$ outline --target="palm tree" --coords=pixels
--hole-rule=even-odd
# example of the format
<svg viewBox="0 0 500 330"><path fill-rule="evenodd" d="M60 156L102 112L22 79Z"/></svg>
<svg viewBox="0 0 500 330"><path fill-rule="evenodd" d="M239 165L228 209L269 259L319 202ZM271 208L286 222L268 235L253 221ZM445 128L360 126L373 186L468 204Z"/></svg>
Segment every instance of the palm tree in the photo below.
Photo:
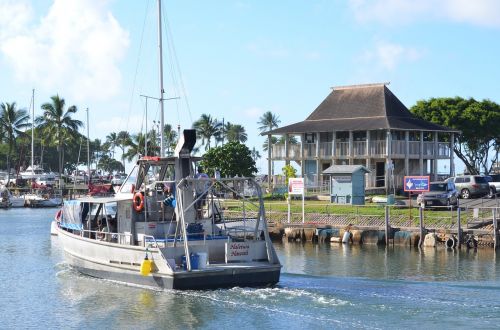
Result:
<svg viewBox="0 0 500 330"><path fill-rule="evenodd" d="M244 127L241 125L237 124L233 124L227 123L231 125L227 128L227 136L228 142L235 141L242 143L246 142L248 137Z"/></svg>
<svg viewBox="0 0 500 330"><path fill-rule="evenodd" d="M128 159L126 160L131 161L137 156L143 155L145 150L145 135L142 133L138 133L137 135L133 135L132 137L128 139L126 144L127 148L127 152L123 154L123 159Z"/></svg>
<svg viewBox="0 0 500 330"><path fill-rule="evenodd" d="M166 155L170 157L173 153L173 149L174 150L177 143L178 137L177 131L173 129L171 125L169 124L165 124L164 127L164 141L166 149Z"/></svg>
<svg viewBox="0 0 500 330"><path fill-rule="evenodd" d="M51 97L51 102L42 104L43 115L36 118L36 122L47 134L51 136L52 144L56 144L59 157L59 173L62 174L63 170L63 159L64 149L63 149L65 138L77 132L80 127L83 127L83 123L79 120L73 119L71 116L77 112L77 107L73 105L71 106L65 111L65 100L57 95Z"/></svg>
<svg viewBox="0 0 500 330"><path fill-rule="evenodd" d="M125 169L125 149L129 144L131 142L131 138L129 132L125 131L121 131L117 134L116 145L121 149L122 153L122 158L121 156L123 166Z"/></svg>
<svg viewBox="0 0 500 330"><path fill-rule="evenodd" d="M205 146L205 150L210 149L211 145L211 137L215 137L219 134L220 128L222 124L215 119L213 119L210 115L206 114L202 114L200 118L193 123L193 128L196 129L198 138L201 138L201 144Z"/></svg>
<svg viewBox="0 0 500 330"><path fill-rule="evenodd" d="M269 131L278 126L280 122L279 117L275 115L271 112L267 111L260 117L258 122L259 126L259 130L263 133ZM268 135L267 147L268 155L268 184L271 189L271 178L273 174L271 163L271 151L272 139L271 135Z"/></svg>
<svg viewBox="0 0 500 330"><path fill-rule="evenodd" d="M251 156L255 163L256 161L257 163L257 160L261 158L261 156L258 150L254 149L256 148L254 146L251 151Z"/></svg>
<svg viewBox="0 0 500 330"><path fill-rule="evenodd" d="M112 156L114 159L115 155L115 149L118 145L118 138L117 133L113 132L112 132L106 136L106 142L108 145L112 153Z"/></svg>
<svg viewBox="0 0 500 330"><path fill-rule="evenodd" d="M16 109L16 102L13 103L2 103L0 106L1 111L0 118L0 130L4 134L0 135L6 142L8 146L7 159L7 183L9 183L10 177L10 163L12 151L16 143L16 137L23 134L22 130L30 124L26 121L30 118L25 109Z"/></svg>

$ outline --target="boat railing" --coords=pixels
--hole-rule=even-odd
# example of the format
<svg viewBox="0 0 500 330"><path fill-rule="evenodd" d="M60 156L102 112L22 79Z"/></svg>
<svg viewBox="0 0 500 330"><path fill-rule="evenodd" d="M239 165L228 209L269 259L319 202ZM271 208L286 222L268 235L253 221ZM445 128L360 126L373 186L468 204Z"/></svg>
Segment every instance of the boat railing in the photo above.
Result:
<svg viewBox="0 0 500 330"><path fill-rule="evenodd" d="M79 229L80 236L110 243L125 244L129 244L132 238L133 237L131 233L126 233L110 232L99 230Z"/></svg>
<svg viewBox="0 0 500 330"><path fill-rule="evenodd" d="M240 214L236 218L243 222L243 226L237 227L233 227L230 231L239 235L243 232L246 239L246 231L250 231L246 223L249 216L254 221L247 221L253 226L253 240L260 240L262 232L266 243L269 261L272 262L277 258L273 250L267 227L267 222L265 218L265 210L262 195L262 190L260 186L253 178L243 177L235 177L233 178L183 178L177 185L177 196L179 197L178 206L181 211L181 224L182 232L186 254L189 254L189 248L187 242L186 222L183 215L190 209L194 207L200 199L210 197L209 203L213 203L215 199L227 201L227 197L231 197L238 204L235 208L235 212ZM181 191L187 189L191 189L201 182L205 181L202 193L197 193L195 198L185 207ZM227 232L228 227L225 223L230 222L221 214L219 221ZM215 223L213 206L212 208L212 222ZM248 194L247 188L253 188L252 194Z"/></svg>
<svg viewBox="0 0 500 330"><path fill-rule="evenodd" d="M147 249L151 248L155 248L166 265L173 271L171 264L167 261L155 237L151 235L144 235L143 244L143 246L147 248Z"/></svg>

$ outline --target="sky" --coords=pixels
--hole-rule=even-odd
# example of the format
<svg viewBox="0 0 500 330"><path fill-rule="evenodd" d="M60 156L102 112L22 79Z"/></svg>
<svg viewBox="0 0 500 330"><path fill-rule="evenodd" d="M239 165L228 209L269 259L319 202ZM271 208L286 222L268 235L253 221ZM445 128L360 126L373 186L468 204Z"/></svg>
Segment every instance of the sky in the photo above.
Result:
<svg viewBox="0 0 500 330"><path fill-rule="evenodd" d="M163 0L164 70L165 97L174 99L165 102L165 121L174 127L189 128L204 112L219 120L243 125L248 133L247 146L260 150L262 156L257 165L261 172L267 172L265 153L261 150L265 137L259 135L257 120L264 112L270 111L279 117L281 126L304 120L336 86L390 81L389 89L409 108L419 100L434 97L473 97L479 100L489 99L500 104L500 1L492 0L309 0L271 1L221 0L217 1ZM35 116L41 115L40 105L57 94L79 110L75 117L86 122L86 108L90 111L90 139L104 139L108 132L126 130L133 134L153 126L159 119L159 103L153 99L148 100L148 117L146 122L144 95L159 97L157 37L157 5L155 0L129 1L103 0L0 0L0 102L16 102L19 108L29 108L33 88L35 92Z"/></svg>

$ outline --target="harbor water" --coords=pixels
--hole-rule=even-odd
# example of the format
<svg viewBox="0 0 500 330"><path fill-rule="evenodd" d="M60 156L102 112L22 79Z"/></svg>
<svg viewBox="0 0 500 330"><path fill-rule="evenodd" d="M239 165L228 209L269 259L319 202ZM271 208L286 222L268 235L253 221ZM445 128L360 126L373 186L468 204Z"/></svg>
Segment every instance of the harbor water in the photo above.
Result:
<svg viewBox="0 0 500 330"><path fill-rule="evenodd" d="M65 264L57 237L50 237L50 224L56 209L21 209L0 210L0 329L26 328L67 329L77 328L118 329L259 329L358 328L362 329L441 328L467 328L494 329L500 327L500 257L490 248L475 251L426 248L421 250L407 247L343 246L338 244L286 243L276 245L283 268L280 284L269 288L240 288L206 291L156 291L93 278L81 275Z"/></svg>

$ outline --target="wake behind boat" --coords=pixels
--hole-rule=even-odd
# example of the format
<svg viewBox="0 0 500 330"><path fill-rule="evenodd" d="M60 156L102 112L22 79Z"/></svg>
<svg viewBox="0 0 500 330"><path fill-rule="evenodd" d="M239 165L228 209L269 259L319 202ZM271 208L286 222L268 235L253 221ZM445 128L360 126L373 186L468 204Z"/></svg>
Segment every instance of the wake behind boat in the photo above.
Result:
<svg viewBox="0 0 500 330"><path fill-rule="evenodd" d="M195 158L190 156L196 137L195 130L185 130L174 157L142 157L116 195L107 197L89 197L65 202L59 215L56 229L68 263L83 273L91 276L147 286L174 289L203 289L242 286L263 286L276 284L279 280L281 266L269 236L260 186L252 179L244 178L218 179L194 179L194 166ZM243 186L254 186L257 193L256 201L243 197Z"/></svg>

